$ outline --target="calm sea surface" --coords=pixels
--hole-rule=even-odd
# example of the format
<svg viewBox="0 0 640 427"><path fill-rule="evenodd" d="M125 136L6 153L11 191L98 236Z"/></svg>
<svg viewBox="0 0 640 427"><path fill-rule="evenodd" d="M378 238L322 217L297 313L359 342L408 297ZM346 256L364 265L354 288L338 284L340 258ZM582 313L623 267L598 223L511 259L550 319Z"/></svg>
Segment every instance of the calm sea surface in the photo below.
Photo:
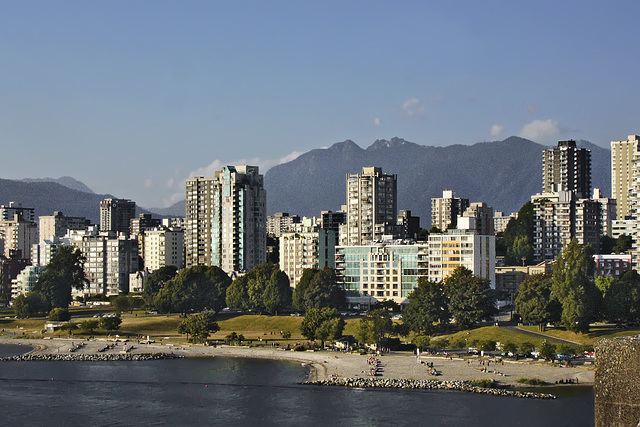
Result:
<svg viewBox="0 0 640 427"><path fill-rule="evenodd" d="M306 378L308 371L297 363L275 361L227 358L208 358L137 362L0 362L0 425L143 425L308 426L393 426L400 425L423 426L476 426L499 425L522 426L588 426L594 423L593 393L591 388L554 389L559 398L553 401L486 396L452 391L392 390L361 390L298 385ZM20 348L0 346L0 354L8 355L22 352Z"/></svg>

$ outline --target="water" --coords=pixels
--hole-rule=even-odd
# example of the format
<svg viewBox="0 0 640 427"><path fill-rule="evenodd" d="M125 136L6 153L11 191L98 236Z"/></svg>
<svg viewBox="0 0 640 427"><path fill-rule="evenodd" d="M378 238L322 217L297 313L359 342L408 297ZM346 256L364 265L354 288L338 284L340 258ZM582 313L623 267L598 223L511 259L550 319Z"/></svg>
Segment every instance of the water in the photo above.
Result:
<svg viewBox="0 0 640 427"><path fill-rule="evenodd" d="M564 388L559 398L553 401L486 396L452 391L400 390L362 390L298 385L309 373L298 363L263 360L223 358L204 358L135 362L0 362L0 410L3 425L85 425L175 425L284 426L295 425L376 426L380 425L483 426L493 424L521 426L577 426L594 425L592 388Z"/></svg>

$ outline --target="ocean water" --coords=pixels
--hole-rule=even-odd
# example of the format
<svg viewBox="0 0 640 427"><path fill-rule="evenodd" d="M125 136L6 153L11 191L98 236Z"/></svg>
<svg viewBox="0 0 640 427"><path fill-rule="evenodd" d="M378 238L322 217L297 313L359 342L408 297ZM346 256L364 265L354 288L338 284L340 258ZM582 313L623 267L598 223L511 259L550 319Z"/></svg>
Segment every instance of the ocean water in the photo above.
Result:
<svg viewBox="0 0 640 427"><path fill-rule="evenodd" d="M138 362L0 362L0 425L74 426L79 425L170 425L281 426L477 426L498 425L521 426L586 426L594 424L593 391L588 387L555 389L558 399L552 401L478 395L453 391L354 389L300 385L310 372L298 363L277 361L231 358L197 358Z"/></svg>

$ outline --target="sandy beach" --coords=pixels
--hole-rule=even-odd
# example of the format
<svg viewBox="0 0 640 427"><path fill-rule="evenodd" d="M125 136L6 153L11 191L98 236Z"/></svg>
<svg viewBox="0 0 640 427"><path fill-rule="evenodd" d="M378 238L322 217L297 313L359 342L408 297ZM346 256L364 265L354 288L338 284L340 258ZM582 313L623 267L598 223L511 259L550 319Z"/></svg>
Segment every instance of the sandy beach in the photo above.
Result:
<svg viewBox="0 0 640 427"><path fill-rule="evenodd" d="M378 377L396 379L455 381L493 379L505 385L518 385L516 380L520 378L537 378L553 385L562 380L571 379L579 384L592 385L594 380L594 369L586 367L558 367L540 362L518 361L507 361L497 362L476 356L462 359L428 356L422 356L419 361L414 354L402 352L398 353L387 353L379 357L381 367ZM245 357L295 361L309 366L312 370L312 378L320 380L332 377L355 378L368 376L367 356L330 351L302 352L287 351L273 348L255 348L228 346L209 347L188 344L178 345L155 343L145 344L134 341L118 342L117 345L102 354L123 353L126 349L129 354L168 353L186 357ZM112 342L105 339L88 340L68 339L20 339L0 338L0 344L21 344L34 346L33 354L44 354L69 353L70 348L82 342L85 345L74 353L79 354L99 354L98 350ZM430 374L429 363L441 375L435 376Z"/></svg>

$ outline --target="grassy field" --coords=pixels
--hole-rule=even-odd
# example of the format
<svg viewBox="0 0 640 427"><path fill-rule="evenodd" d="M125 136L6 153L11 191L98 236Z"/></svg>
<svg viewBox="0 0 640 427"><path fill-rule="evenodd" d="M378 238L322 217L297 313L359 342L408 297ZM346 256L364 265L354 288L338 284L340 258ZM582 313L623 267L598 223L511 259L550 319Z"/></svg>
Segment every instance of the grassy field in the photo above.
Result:
<svg viewBox="0 0 640 427"><path fill-rule="evenodd" d="M630 336L640 334L640 329L622 329L613 327L609 325L605 326L597 326L592 327L588 333L584 334L580 334L569 331L563 328L548 328L543 334L553 337L588 345L593 345L598 339L605 338L611 338L623 336ZM522 329L538 333L540 333L537 326L521 326Z"/></svg>
<svg viewBox="0 0 640 427"><path fill-rule="evenodd" d="M499 342L502 344L509 342L519 345L525 342L529 342L537 347L542 343L542 339L536 339L536 338L508 330L495 326L487 326L483 327L459 332L443 336L451 341L458 340L458 339L467 340L467 343L474 341L494 341Z"/></svg>

